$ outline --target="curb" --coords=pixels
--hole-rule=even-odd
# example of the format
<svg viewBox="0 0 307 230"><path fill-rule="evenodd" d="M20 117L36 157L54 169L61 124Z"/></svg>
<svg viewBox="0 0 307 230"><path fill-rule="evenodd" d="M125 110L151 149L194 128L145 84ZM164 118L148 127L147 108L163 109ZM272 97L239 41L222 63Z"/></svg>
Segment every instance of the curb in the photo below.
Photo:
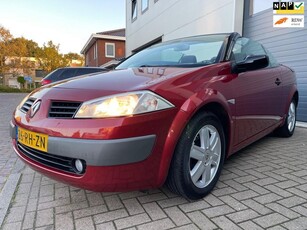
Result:
<svg viewBox="0 0 307 230"><path fill-rule="evenodd" d="M2 225L6 215L12 199L16 189L21 176L21 173L18 173L14 174L10 174L0 194L0 228Z"/></svg>
<svg viewBox="0 0 307 230"><path fill-rule="evenodd" d="M307 122L296 122L296 126L302 128L307 128Z"/></svg>

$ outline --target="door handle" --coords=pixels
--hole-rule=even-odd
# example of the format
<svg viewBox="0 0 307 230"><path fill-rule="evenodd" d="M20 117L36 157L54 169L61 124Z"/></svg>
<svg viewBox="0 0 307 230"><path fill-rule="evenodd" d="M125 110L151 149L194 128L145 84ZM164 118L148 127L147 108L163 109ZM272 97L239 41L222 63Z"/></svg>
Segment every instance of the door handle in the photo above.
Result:
<svg viewBox="0 0 307 230"><path fill-rule="evenodd" d="M278 78L276 78L275 83L278 87L281 83L282 83L280 79Z"/></svg>

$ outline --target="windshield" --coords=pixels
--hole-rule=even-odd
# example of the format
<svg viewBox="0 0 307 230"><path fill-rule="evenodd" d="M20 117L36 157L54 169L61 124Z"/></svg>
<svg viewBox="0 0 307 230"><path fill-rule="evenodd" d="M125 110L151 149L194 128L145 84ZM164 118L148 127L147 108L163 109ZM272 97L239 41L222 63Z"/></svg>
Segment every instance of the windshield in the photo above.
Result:
<svg viewBox="0 0 307 230"><path fill-rule="evenodd" d="M159 66L182 67L190 67L201 66L211 64L216 62L225 38L226 34L221 34L217 35L200 36L175 40L158 44L143 50L137 53L129 58L119 65L116 69L123 69L135 67L150 67Z"/></svg>

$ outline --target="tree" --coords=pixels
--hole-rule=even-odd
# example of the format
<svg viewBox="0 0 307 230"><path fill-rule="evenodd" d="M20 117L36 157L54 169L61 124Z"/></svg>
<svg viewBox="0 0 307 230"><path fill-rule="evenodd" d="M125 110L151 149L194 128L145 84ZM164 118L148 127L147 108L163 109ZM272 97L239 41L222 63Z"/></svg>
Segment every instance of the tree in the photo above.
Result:
<svg viewBox="0 0 307 230"><path fill-rule="evenodd" d="M76 53L71 53L71 52L67 54L64 54L64 57L67 62L71 65L79 66L83 66L84 64L84 57Z"/></svg>
<svg viewBox="0 0 307 230"><path fill-rule="evenodd" d="M40 48L37 43L31 40L26 39L22 37L18 38L13 38L13 37L8 30L1 26L0 27L0 74L10 73L14 75L25 74L30 74L35 67L35 61L31 60L30 57L34 57L38 52Z"/></svg>
<svg viewBox="0 0 307 230"><path fill-rule="evenodd" d="M62 54L59 53L59 45L55 45L52 41L47 42L49 43L43 45L43 48L38 51L37 56L38 59L40 64L41 69L42 69L45 71L50 72L60 67L64 67L68 65L68 63L65 59Z"/></svg>
<svg viewBox="0 0 307 230"><path fill-rule="evenodd" d="M5 64L6 60L7 55L8 57L9 51L7 47L8 42L12 39L12 35L11 35L9 30L8 30L2 26L0 26L0 74L1 74L5 73L8 68Z"/></svg>
<svg viewBox="0 0 307 230"><path fill-rule="evenodd" d="M19 82L22 86L23 89L24 87L25 80L23 76L18 76L20 77L17 77L18 84Z"/></svg>

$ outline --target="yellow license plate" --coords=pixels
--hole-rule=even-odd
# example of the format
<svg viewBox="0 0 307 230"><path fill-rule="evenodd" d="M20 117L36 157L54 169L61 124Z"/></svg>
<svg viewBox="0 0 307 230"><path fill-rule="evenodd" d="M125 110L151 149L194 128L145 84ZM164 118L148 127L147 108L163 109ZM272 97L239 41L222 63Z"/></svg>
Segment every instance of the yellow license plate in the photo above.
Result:
<svg viewBox="0 0 307 230"><path fill-rule="evenodd" d="M18 140L20 143L32 148L38 150L45 152L47 152L48 142L48 135L34 132L18 127L18 134L17 136Z"/></svg>

